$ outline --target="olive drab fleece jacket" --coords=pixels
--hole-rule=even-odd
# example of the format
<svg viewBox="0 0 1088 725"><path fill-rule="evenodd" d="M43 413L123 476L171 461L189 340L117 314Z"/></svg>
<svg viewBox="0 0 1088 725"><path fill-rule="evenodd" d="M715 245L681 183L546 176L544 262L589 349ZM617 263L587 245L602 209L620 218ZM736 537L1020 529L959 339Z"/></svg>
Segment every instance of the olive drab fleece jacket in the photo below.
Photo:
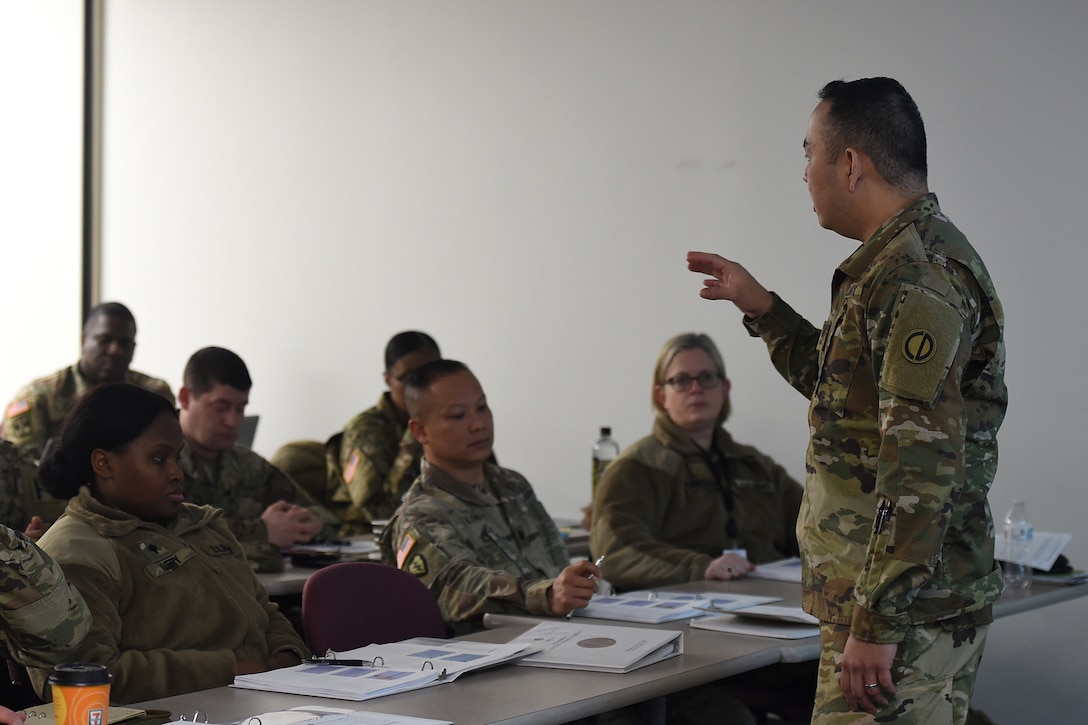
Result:
<svg viewBox="0 0 1088 725"><path fill-rule="evenodd" d="M228 685L234 680L237 659L266 660L275 652L290 651L308 657L308 650L255 576L238 543L214 507L182 504L175 519L163 525L148 522L97 501L85 486L67 505L66 514L41 538L40 546L54 557L85 599L93 615L93 626L85 641L72 654L71 660L106 664L113 676L111 703L124 704ZM33 670L30 675L40 694L50 670Z"/></svg>

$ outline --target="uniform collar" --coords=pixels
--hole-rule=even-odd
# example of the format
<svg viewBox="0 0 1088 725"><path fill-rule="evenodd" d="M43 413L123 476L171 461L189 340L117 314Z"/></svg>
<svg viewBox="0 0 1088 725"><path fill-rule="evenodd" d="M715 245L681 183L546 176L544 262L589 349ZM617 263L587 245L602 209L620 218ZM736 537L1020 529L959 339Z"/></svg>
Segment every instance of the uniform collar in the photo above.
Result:
<svg viewBox="0 0 1088 725"><path fill-rule="evenodd" d="M658 413L653 426L653 436L663 445L686 455L692 453L705 452L692 439L686 432L681 429L666 415ZM711 448L727 457L735 457L734 449L735 445L731 435L720 425L714 432Z"/></svg>
<svg viewBox="0 0 1088 725"><path fill-rule="evenodd" d="M400 421L391 399L390 393L387 391L382 394L376 406L377 409L388 422L397 432L399 436L403 437L406 427Z"/></svg>
<svg viewBox="0 0 1088 725"><path fill-rule="evenodd" d="M922 217L941 213L936 194L928 193L919 198L884 222L873 235L847 258L838 268L842 274L852 279L858 279L890 242L894 239L906 228Z"/></svg>
<svg viewBox="0 0 1088 725"><path fill-rule="evenodd" d="M421 473L428 479L431 484L455 497L474 505L487 506L493 506L498 504L498 499L493 493L491 483L493 476L493 464L484 463L485 477L484 485L469 484L459 481L438 467L428 462L424 459L421 464Z"/></svg>
<svg viewBox="0 0 1088 725"><path fill-rule="evenodd" d="M101 536L114 537L126 535L140 528L164 528L178 535L200 527L213 519L222 515L221 510L213 507L199 506L184 503L178 510L178 515L171 521L161 526L155 523L143 520L133 515L103 503L92 495L89 486L81 486L77 495L70 500L66 509L66 513L91 525Z"/></svg>
<svg viewBox="0 0 1088 725"><path fill-rule="evenodd" d="M212 458L206 458L201 456L194 451L186 441L182 448L180 455L181 463L183 470L189 475L196 475L203 472L207 477L214 479L214 474L218 470L223 459L223 452L219 452Z"/></svg>

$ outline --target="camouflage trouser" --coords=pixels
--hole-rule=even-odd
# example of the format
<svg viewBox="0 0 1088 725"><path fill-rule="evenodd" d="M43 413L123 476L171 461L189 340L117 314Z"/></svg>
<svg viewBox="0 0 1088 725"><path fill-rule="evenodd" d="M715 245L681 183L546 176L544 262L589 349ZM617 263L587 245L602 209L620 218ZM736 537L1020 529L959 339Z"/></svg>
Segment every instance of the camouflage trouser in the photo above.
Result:
<svg viewBox="0 0 1088 725"><path fill-rule="evenodd" d="M850 711L841 690L839 679L841 658L849 632L849 626L821 623L821 649L813 724L896 723L902 725L951 723L961 725L966 721L969 702L989 626L949 631L937 624L915 626L898 648L891 671L896 693L885 708L874 714Z"/></svg>

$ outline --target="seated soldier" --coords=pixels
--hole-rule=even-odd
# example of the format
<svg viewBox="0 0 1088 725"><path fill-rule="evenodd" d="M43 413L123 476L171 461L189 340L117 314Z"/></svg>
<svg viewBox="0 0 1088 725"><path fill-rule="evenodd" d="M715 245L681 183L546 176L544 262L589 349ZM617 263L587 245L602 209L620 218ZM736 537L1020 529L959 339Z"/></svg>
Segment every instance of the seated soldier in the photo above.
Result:
<svg viewBox="0 0 1088 725"><path fill-rule="evenodd" d="M657 415L652 433L625 449L605 470L595 494L591 550L605 559L601 566L608 581L620 589L645 589L706 579L735 580L748 574L759 564L799 555L795 529L803 488L780 466L756 448L736 442L723 425L730 413L730 383L721 354L712 340L704 334L686 333L671 338L662 347L655 366L651 400ZM761 711L777 712L784 719L809 719L813 702L817 661L802 663L782 663L721 681L703 689L720 712L734 697ZM682 701L694 722L700 722L708 708ZM738 703L730 706L735 720L751 717Z"/></svg>
<svg viewBox="0 0 1088 725"><path fill-rule="evenodd" d="M65 422L59 445L41 462L41 484L58 497L68 499L66 512L42 538L41 545L58 563L83 596L92 615L90 633L71 655L71 661L105 664L113 677L110 698L113 704L126 704L229 685L237 675L296 665L310 653L257 578L218 508L188 504L186 480L179 464L184 441L174 406L159 396L131 385L119 383L98 386L82 397ZM40 696L49 698L49 668L30 670L31 679Z"/></svg>
<svg viewBox="0 0 1088 725"><path fill-rule="evenodd" d="M606 579L619 589L643 589L706 579L734 579L744 576L759 564L799 555L795 529L803 489L784 469L756 448L736 442L723 425L730 412L730 384L720 352L707 335L686 332L667 341L659 353L654 372L652 403L657 415L652 434L631 445L605 469L594 497L594 522L590 547L595 555L607 557L602 567Z"/></svg>
<svg viewBox="0 0 1088 725"><path fill-rule="evenodd" d="M29 455L7 440L0 440L0 524L22 531L28 538L37 541L51 523L63 513L65 502L54 498L40 489L37 478L38 465Z"/></svg>
<svg viewBox="0 0 1088 725"><path fill-rule="evenodd" d="M519 474L489 462L493 440L492 415L479 382L463 363L439 359L416 369L406 382L406 401L410 412L409 429L422 445L425 463L383 535L382 548L385 559L419 578L436 596L444 617L459 633L480 627L483 614L490 612L527 613L537 615L564 615L587 604L595 590L599 569L587 560L572 565L554 523L536 497L530 484Z"/></svg>
<svg viewBox="0 0 1088 725"><path fill-rule="evenodd" d="M0 435L28 452L36 459L40 458L48 440L59 436L64 415L73 406L74 402L88 387L106 382L122 381L137 385L163 396L173 403L175 398L167 382L129 369L135 350L136 323L131 312L123 304L112 302L98 305L88 315L82 333L82 356L78 362L47 377L34 380L16 394L14 401L7 407Z"/></svg>
<svg viewBox="0 0 1088 725"><path fill-rule="evenodd" d="M185 441L180 462L186 477L186 501L200 505L212 505L222 509L229 527L245 548L246 554L260 571L279 571L283 565L280 549L334 533L335 519L289 478L253 451L235 444L248 399L252 382L244 362L233 351L209 346L194 353L186 365L179 394L181 427Z"/></svg>
<svg viewBox="0 0 1088 725"><path fill-rule="evenodd" d="M341 534L348 535L370 532L369 521L390 518L408 488L419 474L422 449L407 427L409 414L405 402L405 381L411 371L441 357L438 345L429 335L414 330L396 334L386 345L384 380L388 388L375 406L357 415L348 422L342 433L330 439L327 450L329 474L329 504L342 522Z"/></svg>

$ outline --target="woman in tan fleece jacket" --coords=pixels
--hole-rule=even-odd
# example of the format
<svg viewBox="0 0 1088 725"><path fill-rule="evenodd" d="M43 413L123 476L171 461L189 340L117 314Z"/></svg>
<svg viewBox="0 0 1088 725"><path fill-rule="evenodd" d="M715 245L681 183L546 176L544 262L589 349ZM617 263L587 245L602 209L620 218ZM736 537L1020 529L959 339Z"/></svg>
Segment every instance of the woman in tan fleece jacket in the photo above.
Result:
<svg viewBox="0 0 1088 725"><path fill-rule="evenodd" d="M91 632L70 659L106 664L114 678L110 701L125 704L230 684L236 675L298 664L309 652L256 578L238 543L222 520L220 509L184 503L184 477L177 462L183 440L175 409L166 399L129 384L108 384L93 389L80 401L65 423L59 447L48 453L41 466L41 483L56 496L70 498L65 515L41 538L41 547L52 555L86 600L95 620ZM36 670L31 676L40 693L49 670Z"/></svg>

